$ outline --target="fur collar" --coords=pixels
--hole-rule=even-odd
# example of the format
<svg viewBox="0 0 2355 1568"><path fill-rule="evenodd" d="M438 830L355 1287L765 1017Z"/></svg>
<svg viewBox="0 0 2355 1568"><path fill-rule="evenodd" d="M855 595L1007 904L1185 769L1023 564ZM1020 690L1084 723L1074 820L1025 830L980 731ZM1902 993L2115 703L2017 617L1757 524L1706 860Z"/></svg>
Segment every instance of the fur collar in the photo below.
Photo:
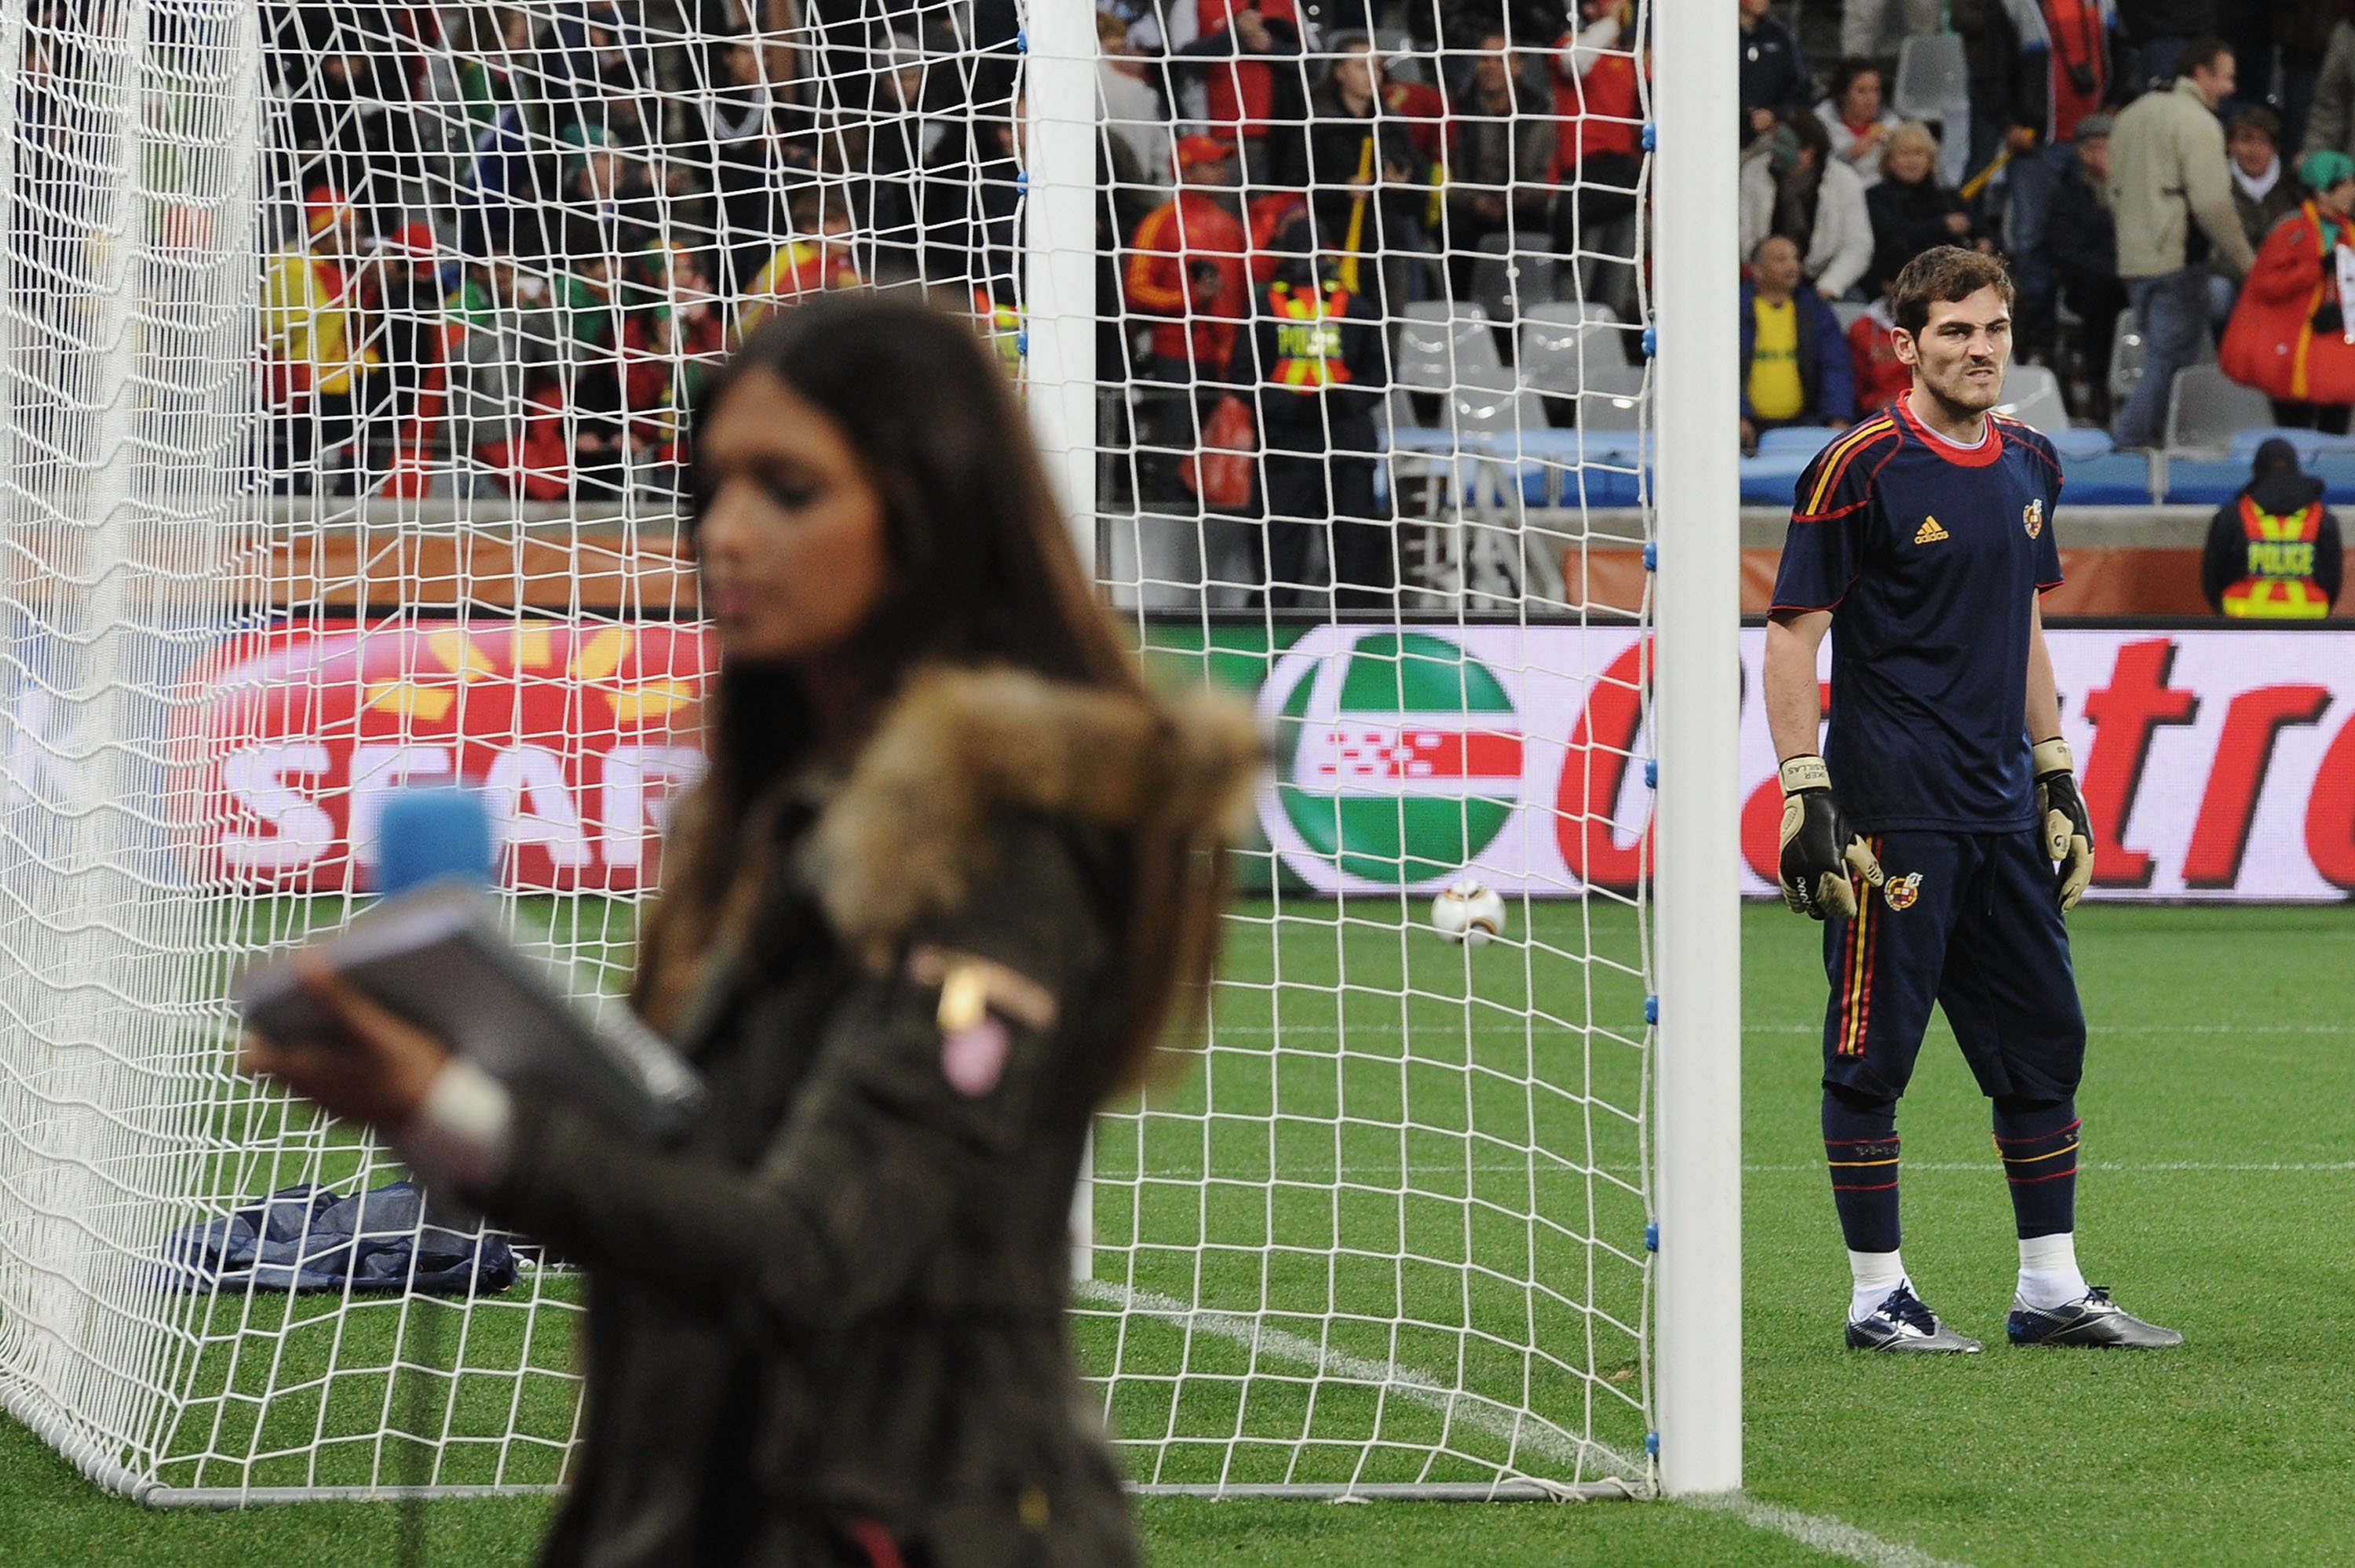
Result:
<svg viewBox="0 0 2355 1568"><path fill-rule="evenodd" d="M1079 687L1014 670L932 667L911 677L810 832L801 856L801 874L845 943L871 960L889 953L922 919L958 910L991 853L991 819L1008 810L1037 810L1116 831L1158 830L1203 845L1232 841L1247 820L1263 750L1252 713L1233 698L1202 691L1167 702Z"/></svg>

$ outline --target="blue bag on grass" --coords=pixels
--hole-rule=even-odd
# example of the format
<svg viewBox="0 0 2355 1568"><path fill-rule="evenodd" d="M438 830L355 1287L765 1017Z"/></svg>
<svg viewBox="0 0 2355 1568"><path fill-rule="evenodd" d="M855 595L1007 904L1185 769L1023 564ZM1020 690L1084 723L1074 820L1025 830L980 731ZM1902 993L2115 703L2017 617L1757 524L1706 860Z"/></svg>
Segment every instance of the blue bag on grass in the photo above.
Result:
<svg viewBox="0 0 2355 1568"><path fill-rule="evenodd" d="M226 1216L185 1226L165 1241L162 1256L170 1283L190 1291L224 1289L398 1291L405 1287L433 1294L494 1294L512 1286L518 1267L513 1249L497 1234L440 1224L417 1183L401 1181L346 1198L324 1186L306 1184L283 1189Z"/></svg>

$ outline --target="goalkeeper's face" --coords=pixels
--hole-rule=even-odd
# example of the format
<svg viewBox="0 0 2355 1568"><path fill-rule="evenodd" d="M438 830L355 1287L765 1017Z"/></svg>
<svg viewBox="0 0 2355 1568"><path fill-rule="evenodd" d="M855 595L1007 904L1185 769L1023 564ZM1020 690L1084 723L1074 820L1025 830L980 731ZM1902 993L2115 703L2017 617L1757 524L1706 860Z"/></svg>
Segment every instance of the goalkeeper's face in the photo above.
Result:
<svg viewBox="0 0 2355 1568"><path fill-rule="evenodd" d="M1929 307L1927 323L1917 335L1899 331L1891 335L1900 361L1912 366L1917 389L1928 393L1956 414L1981 414L2000 401L2011 345L2010 308L1993 286L1981 289L1959 302L1934 301Z"/></svg>
<svg viewBox="0 0 2355 1568"><path fill-rule="evenodd" d="M729 662L761 664L820 662L848 649L885 596L890 572L883 503L839 425L769 371L754 368L731 383L700 435L696 468L701 495L695 541L704 602Z"/></svg>

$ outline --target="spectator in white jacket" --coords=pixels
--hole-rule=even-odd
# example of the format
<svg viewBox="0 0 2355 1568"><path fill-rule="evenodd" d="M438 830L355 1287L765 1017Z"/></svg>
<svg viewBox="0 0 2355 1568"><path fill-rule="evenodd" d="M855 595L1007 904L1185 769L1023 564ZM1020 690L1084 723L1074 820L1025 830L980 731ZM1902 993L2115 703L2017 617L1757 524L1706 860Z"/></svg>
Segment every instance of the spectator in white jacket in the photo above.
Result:
<svg viewBox="0 0 2355 1568"><path fill-rule="evenodd" d="M1764 155L1750 159L1742 167L1739 185L1741 241L1745 257L1770 235L1788 237L1802 249L1804 278L1828 301L1847 298L1870 266L1875 246L1861 179L1832 155L1828 133L1815 114L1803 111L1795 112L1772 134Z"/></svg>

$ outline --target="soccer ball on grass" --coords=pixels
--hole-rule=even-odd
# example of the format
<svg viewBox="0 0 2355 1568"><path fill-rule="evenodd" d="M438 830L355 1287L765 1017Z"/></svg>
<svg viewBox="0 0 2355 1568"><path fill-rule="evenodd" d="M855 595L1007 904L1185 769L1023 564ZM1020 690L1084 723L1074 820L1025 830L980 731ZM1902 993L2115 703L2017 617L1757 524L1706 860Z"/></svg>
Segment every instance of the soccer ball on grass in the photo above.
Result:
<svg viewBox="0 0 2355 1568"><path fill-rule="evenodd" d="M1507 910L1501 895L1477 880L1460 879L1436 895L1432 906L1431 921L1435 931L1448 942L1477 948L1500 936L1505 928Z"/></svg>

